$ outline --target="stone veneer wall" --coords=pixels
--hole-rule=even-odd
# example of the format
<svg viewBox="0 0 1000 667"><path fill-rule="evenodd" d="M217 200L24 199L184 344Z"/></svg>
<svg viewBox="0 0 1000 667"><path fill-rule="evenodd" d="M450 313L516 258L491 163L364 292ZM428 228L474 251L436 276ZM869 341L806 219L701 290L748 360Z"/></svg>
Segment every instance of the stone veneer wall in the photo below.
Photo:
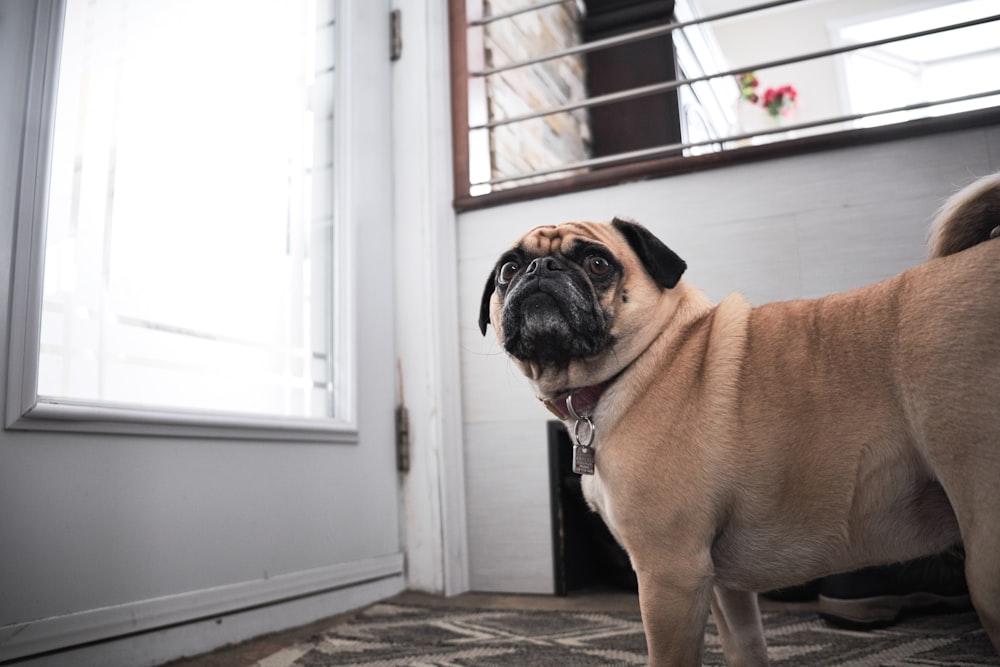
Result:
<svg viewBox="0 0 1000 667"><path fill-rule="evenodd" d="M521 174L585 159L590 155L590 135L587 110L583 109L497 127L490 132L492 178L499 178ZM585 62L583 56L568 56L486 77L489 120L501 119L586 98ZM495 67L579 44L581 40L579 26L580 12L576 2L566 2L488 24L485 31L486 67ZM484 0L484 15L495 15L524 6L524 0ZM566 176L565 171L552 177ZM545 180L544 176L531 181Z"/></svg>

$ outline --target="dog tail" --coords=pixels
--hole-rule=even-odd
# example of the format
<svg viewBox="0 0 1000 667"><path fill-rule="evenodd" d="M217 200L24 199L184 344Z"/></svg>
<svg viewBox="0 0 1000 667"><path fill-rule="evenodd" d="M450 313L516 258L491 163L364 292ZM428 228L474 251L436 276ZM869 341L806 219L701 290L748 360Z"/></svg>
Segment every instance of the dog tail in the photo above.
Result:
<svg viewBox="0 0 1000 667"><path fill-rule="evenodd" d="M941 257L956 253L993 238L1000 236L1000 173L978 179L948 199L932 225L930 241L930 257Z"/></svg>

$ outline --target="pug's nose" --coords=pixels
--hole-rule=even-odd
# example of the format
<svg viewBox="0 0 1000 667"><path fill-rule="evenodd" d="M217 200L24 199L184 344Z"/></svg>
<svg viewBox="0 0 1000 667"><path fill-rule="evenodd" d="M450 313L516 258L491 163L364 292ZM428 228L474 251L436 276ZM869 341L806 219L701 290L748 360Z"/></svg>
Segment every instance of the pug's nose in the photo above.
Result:
<svg viewBox="0 0 1000 667"><path fill-rule="evenodd" d="M542 274L555 271L563 271L564 268L560 261L552 257L540 257L531 261L525 271L526 275L531 275L537 273Z"/></svg>

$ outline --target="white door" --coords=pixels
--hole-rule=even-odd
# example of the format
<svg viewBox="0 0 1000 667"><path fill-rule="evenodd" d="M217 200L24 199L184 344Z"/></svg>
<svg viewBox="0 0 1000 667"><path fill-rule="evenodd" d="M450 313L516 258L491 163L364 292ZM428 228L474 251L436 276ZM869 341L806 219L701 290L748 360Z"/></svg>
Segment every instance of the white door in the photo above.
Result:
<svg viewBox="0 0 1000 667"><path fill-rule="evenodd" d="M0 181L21 183L19 192L0 191L3 220L16 219L16 247L6 249L14 287L1 305L11 313L5 430L0 435L0 525L8 548L0 553L0 661L150 630L237 612L236 621L208 626L187 653L274 628L274 615L243 610L283 603L282 625L292 625L393 594L404 586L393 420L395 385L391 224L389 2L380 0L41 0L9 6L0 25L0 87L13 92L0 109L0 146L17 147L0 160ZM151 656L172 646L161 637L143 649Z"/></svg>

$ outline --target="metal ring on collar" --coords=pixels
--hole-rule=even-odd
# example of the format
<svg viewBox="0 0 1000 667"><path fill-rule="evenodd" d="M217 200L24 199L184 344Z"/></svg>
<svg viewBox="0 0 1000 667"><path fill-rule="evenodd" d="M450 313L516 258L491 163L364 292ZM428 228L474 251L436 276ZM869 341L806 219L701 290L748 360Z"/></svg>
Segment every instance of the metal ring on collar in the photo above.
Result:
<svg viewBox="0 0 1000 667"><path fill-rule="evenodd" d="M583 417L577 419L574 429L574 436L578 444L587 449L593 441L596 429L589 417ZM581 436L581 426L586 424L585 437Z"/></svg>
<svg viewBox="0 0 1000 667"><path fill-rule="evenodd" d="M570 393L567 397L565 401L567 411L572 418L578 422L583 418L577 413L572 404L574 393Z"/></svg>

